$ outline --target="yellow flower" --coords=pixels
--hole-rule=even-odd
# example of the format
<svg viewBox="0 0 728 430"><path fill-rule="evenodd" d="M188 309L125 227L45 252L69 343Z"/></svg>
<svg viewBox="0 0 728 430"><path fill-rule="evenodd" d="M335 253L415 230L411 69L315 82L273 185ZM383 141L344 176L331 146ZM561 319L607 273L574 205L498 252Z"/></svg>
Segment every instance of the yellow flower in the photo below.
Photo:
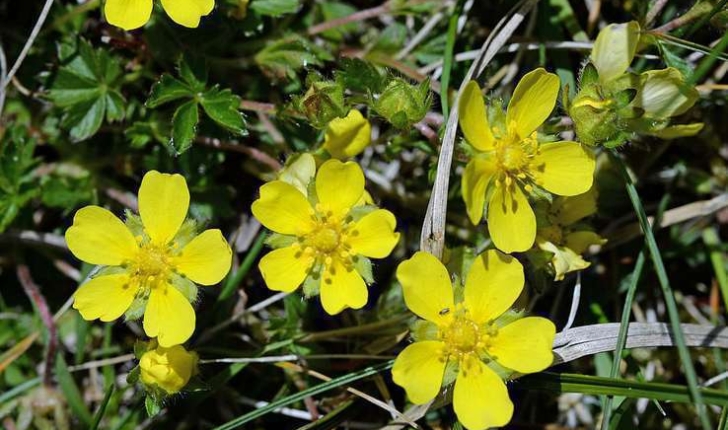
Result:
<svg viewBox="0 0 728 430"><path fill-rule="evenodd" d="M105 6L104 10L107 21L111 24L126 30L131 30L141 27L147 23L151 15L153 7L153 0L107 0ZM191 28L196 28L199 24L201 17L209 14L214 8L214 0L161 0L162 6L169 17L175 22L180 25Z"/></svg>
<svg viewBox="0 0 728 430"><path fill-rule="evenodd" d="M324 148L332 157L344 160L355 156L362 152L371 142L371 126L367 119L356 109L351 109L345 118L336 118L329 123L325 134Z"/></svg>
<svg viewBox="0 0 728 430"><path fill-rule="evenodd" d="M151 388L158 388L169 394L174 394L178 392L187 385L191 377L197 373L197 367L198 357L196 353L188 351L180 345L176 345L169 348L159 347L148 351L143 354L140 360L140 374L142 382L147 386Z"/></svg>
<svg viewBox="0 0 728 430"><path fill-rule="evenodd" d="M283 168L278 174L278 179L294 186L304 195L308 195L308 188L310 183L314 178L316 170L316 161L313 155L309 153L302 153L294 157L289 158Z"/></svg>
<svg viewBox="0 0 728 430"><path fill-rule="evenodd" d="M593 189L589 192L573 197L560 197L554 200L546 215L545 225L539 226L536 242L539 248L552 254L551 261L554 270L556 282L562 280L566 274L589 267L590 263L584 260L581 255L592 245L605 243L607 241L594 232L580 227L577 223L583 219L596 213L596 193Z"/></svg>
<svg viewBox="0 0 728 430"><path fill-rule="evenodd" d="M577 142L567 141L541 144L538 139L536 131L545 121L553 109L559 90L559 80L556 75L548 73L543 69L537 69L524 76L517 86L508 106L504 124L491 127L486 112L484 101L477 83L472 80L466 87L460 100L460 126L468 143L474 148L475 153L466 167L462 179L462 191L468 214L473 224L478 224L482 220L487 194L489 198L487 213L488 230L496 247L505 252L525 251L533 245L536 234L536 218L526 195L536 186L557 195L571 196L586 192L592 185L595 162L592 154Z"/></svg>
<svg viewBox="0 0 728 430"><path fill-rule="evenodd" d="M476 257L467 276L462 302L456 304L449 274L440 261L428 253L418 252L410 259L400 264L397 270L397 277L403 288L405 302L410 310L433 326L431 339L419 340L406 347L396 359L392 370L394 382L405 389L410 400L416 404L424 404L436 397L442 385L446 369L456 368L457 374L454 385L453 398L454 409L460 422L470 430L503 426L510 421L514 409L502 376L514 372L525 374L542 371L552 363L552 346L556 328L548 319L537 317L528 317L514 320L513 314L507 312L521 293L524 285L523 266L512 257L491 249Z"/></svg>
<svg viewBox="0 0 728 430"><path fill-rule="evenodd" d="M188 228L183 227L189 205L189 192L184 178L176 174L172 175L151 171L144 176L139 192L139 211L142 224L135 233L109 211L97 206L87 206L76 212L73 224L66 232L65 237L69 248L76 257L88 263L110 267L81 286L75 294L73 307L87 320L113 321L122 316L134 304L145 305L143 327L148 336L157 337L160 346L167 347L185 342L193 333L195 325L195 313L190 302L196 295L196 288L193 283L211 285L218 283L229 271L233 252L218 229L206 230L194 238L190 237Z"/></svg>
<svg viewBox="0 0 728 430"><path fill-rule="evenodd" d="M260 188L260 198L252 204L252 213L264 226L283 237L284 246L270 252L261 259L259 267L268 288L278 291L291 292L306 281L318 285L321 301L325 311L332 315L338 313L347 308L359 309L367 303L368 293L361 271L369 262L368 258L384 258L389 255L399 239L399 233L395 233L396 219L389 211L361 205L364 194L364 176L360 167L351 161L345 163L332 159L322 164L315 178L315 196L308 196L292 185L280 180L270 182Z"/></svg>

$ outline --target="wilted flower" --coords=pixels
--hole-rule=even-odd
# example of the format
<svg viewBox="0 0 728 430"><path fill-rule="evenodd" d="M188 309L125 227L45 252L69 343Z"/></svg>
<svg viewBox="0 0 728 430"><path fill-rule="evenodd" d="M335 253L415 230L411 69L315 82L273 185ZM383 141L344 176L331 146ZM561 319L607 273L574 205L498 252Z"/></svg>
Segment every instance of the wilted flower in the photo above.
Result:
<svg viewBox="0 0 728 430"><path fill-rule="evenodd" d="M104 10L107 21L111 24L126 30L131 30L141 27L147 23L151 15L153 7L153 0L106 0ZM213 0L161 0L162 7L170 18L175 22L180 25L191 28L199 26L200 18L209 14L213 9L215 4Z"/></svg>
<svg viewBox="0 0 728 430"><path fill-rule="evenodd" d="M423 404L435 398L443 385L449 385L454 377L453 406L460 422L470 430L475 430L503 426L510 421L514 408L503 380L514 372L529 373L542 371L553 363L552 346L555 335L555 325L547 319L538 317L522 318L509 310L524 288L524 274L522 265L514 258L491 249L476 257L466 278L462 302L456 302L449 274L440 261L428 253L418 252L410 259L400 264L397 270L397 277L403 287L405 303L410 310L425 320L430 328L419 331L428 334L405 348L396 359L392 371L394 382L405 389L410 400L416 404Z"/></svg>
<svg viewBox="0 0 728 430"><path fill-rule="evenodd" d="M141 221L133 216L128 217L126 225L106 209L96 206L86 206L75 213L73 225L66 231L65 237L69 248L76 257L90 264L108 266L98 275L81 286L75 294L73 307L87 320L114 321L132 308L136 310L144 309L143 327L148 336L157 337L160 345L167 347L185 342L193 333L195 325L195 312L191 305L198 292L194 284L215 285L229 272L233 253L219 229L209 229L194 237L191 223L185 223L190 198L185 179L181 176L150 171L144 176L139 192L139 210Z"/></svg>
<svg viewBox="0 0 728 430"><path fill-rule="evenodd" d="M584 260L581 255L592 245L601 244L607 242L596 233L587 229L580 221L596 212L596 191L591 191L577 196L556 198L549 207L544 217L540 219L536 242L538 247L542 250L552 254L551 261L556 282L562 280L566 274L589 267L590 263Z"/></svg>
<svg viewBox="0 0 728 430"><path fill-rule="evenodd" d="M332 159L322 164L315 178L313 194L304 193L297 187L279 179L261 186L259 199L252 204L252 213L264 226L276 233L269 243L277 248L262 258L258 266L269 289L290 292L303 285L307 295L320 293L322 304L326 312L333 315L348 307L358 309L366 304L369 295L365 281L372 282L369 258L386 258L399 240L399 233L394 232L396 220L391 212L364 204L364 174L356 163Z"/></svg>
<svg viewBox="0 0 728 430"><path fill-rule="evenodd" d="M160 389L169 395L174 394L178 392L187 385L191 377L197 373L197 367L198 357L196 353L188 351L180 345L176 345L169 348L159 347L155 349L149 350L142 355L139 366L141 380L147 387Z"/></svg>
<svg viewBox="0 0 728 430"><path fill-rule="evenodd" d="M536 235L536 218L528 200L528 195L536 186L554 194L569 196L586 192L592 185L595 163L593 155L579 143L568 141L549 143L540 142L536 131L546 120L554 107L559 90L559 78L543 69L537 69L524 76L517 86L508 107L504 123L490 125L480 89L475 81L468 83L460 100L460 125L466 140L475 150L463 174L462 181L462 191L469 218L473 224L478 224L482 218L488 195L487 218L489 233L496 247L506 252L526 251L533 245Z"/></svg>

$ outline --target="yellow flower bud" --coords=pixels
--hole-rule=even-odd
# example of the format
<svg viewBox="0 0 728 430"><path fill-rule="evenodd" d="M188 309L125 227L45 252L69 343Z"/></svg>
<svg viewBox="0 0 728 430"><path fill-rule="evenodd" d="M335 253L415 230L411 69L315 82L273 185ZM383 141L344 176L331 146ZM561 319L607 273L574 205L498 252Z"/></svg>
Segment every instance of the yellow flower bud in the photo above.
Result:
<svg viewBox="0 0 728 430"><path fill-rule="evenodd" d="M188 351L179 344L169 348L159 347L144 353L140 361L141 379L143 383L149 387L157 387L169 394L173 394L178 392L187 384L189 380L197 371L197 365L198 357L196 353Z"/></svg>
<svg viewBox="0 0 728 430"><path fill-rule="evenodd" d="M371 142L371 126L367 119L357 110L351 109L345 118L337 118L331 121L327 127L324 144L324 148L335 158L343 160L357 155L363 151Z"/></svg>

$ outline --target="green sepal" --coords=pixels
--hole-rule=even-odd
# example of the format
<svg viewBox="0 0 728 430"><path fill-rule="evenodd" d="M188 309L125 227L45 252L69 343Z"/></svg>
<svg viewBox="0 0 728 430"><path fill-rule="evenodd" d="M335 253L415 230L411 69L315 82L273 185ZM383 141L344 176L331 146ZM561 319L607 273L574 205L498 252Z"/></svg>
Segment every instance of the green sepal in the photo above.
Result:
<svg viewBox="0 0 728 430"><path fill-rule="evenodd" d="M292 245L298 241L297 237L292 235L285 235L273 232L272 231L265 240L265 244L273 249L277 249L287 247Z"/></svg>
<svg viewBox="0 0 728 430"><path fill-rule="evenodd" d="M355 268L359 275L363 278L367 285L370 285L374 283L374 280L372 270L372 265L371 260L365 257L360 255L353 259Z"/></svg>
<svg viewBox="0 0 728 430"><path fill-rule="evenodd" d="M140 377L140 366L136 365L128 374L126 380L127 384L132 385L134 385L139 381Z"/></svg>
<svg viewBox="0 0 728 430"><path fill-rule="evenodd" d="M314 297L320 294L320 289L321 277L320 275L321 271L320 264L317 271L315 267L315 269L311 271L304 281L302 286L302 290L305 297L308 298Z"/></svg>

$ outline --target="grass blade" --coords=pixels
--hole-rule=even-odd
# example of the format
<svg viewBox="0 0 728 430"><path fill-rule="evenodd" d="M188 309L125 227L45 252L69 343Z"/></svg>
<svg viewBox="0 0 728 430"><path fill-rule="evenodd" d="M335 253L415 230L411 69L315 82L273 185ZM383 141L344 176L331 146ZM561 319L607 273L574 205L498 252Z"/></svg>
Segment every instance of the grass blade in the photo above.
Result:
<svg viewBox="0 0 728 430"><path fill-rule="evenodd" d="M89 430L97 430L102 419L105 413L107 407L115 388L115 387L112 383L108 388L104 397L104 398L95 414L94 415L92 424Z"/></svg>
<svg viewBox="0 0 728 430"><path fill-rule="evenodd" d="M261 228L254 242L248 251L243 261L237 271L229 276L225 282L217 301L220 302L225 300L232 296L238 286L250 270L257 257L263 248L267 235L265 230Z"/></svg>
<svg viewBox="0 0 728 430"><path fill-rule="evenodd" d="M673 293L656 240L634 183L627 170L625 163L615 151L608 152L612 159L619 168L623 177L629 198L637 215L640 224L645 236L649 252L652 259L668 312L669 322L672 329L680 358L683 365L685 374L692 399L695 404L703 429L710 430L712 427L704 406L704 400L698 385L697 377L688 348L685 343L685 338L680 326L679 314Z"/></svg>
<svg viewBox="0 0 728 430"><path fill-rule="evenodd" d="M69 371L66 363L61 354L57 354L55 369L56 377L61 389L64 394L69 405L74 414L87 426L92 425L93 419L73 378Z"/></svg>
<svg viewBox="0 0 728 430"><path fill-rule="evenodd" d="M266 406L234 419L216 428L215 430L228 430L238 428L251 421L267 414L279 408L302 400L307 397L316 395L365 378L389 369L393 366L393 360L386 363L366 368L360 371L345 375L331 380L331 381L314 386L271 403ZM726 397L728 401L728 393Z"/></svg>

